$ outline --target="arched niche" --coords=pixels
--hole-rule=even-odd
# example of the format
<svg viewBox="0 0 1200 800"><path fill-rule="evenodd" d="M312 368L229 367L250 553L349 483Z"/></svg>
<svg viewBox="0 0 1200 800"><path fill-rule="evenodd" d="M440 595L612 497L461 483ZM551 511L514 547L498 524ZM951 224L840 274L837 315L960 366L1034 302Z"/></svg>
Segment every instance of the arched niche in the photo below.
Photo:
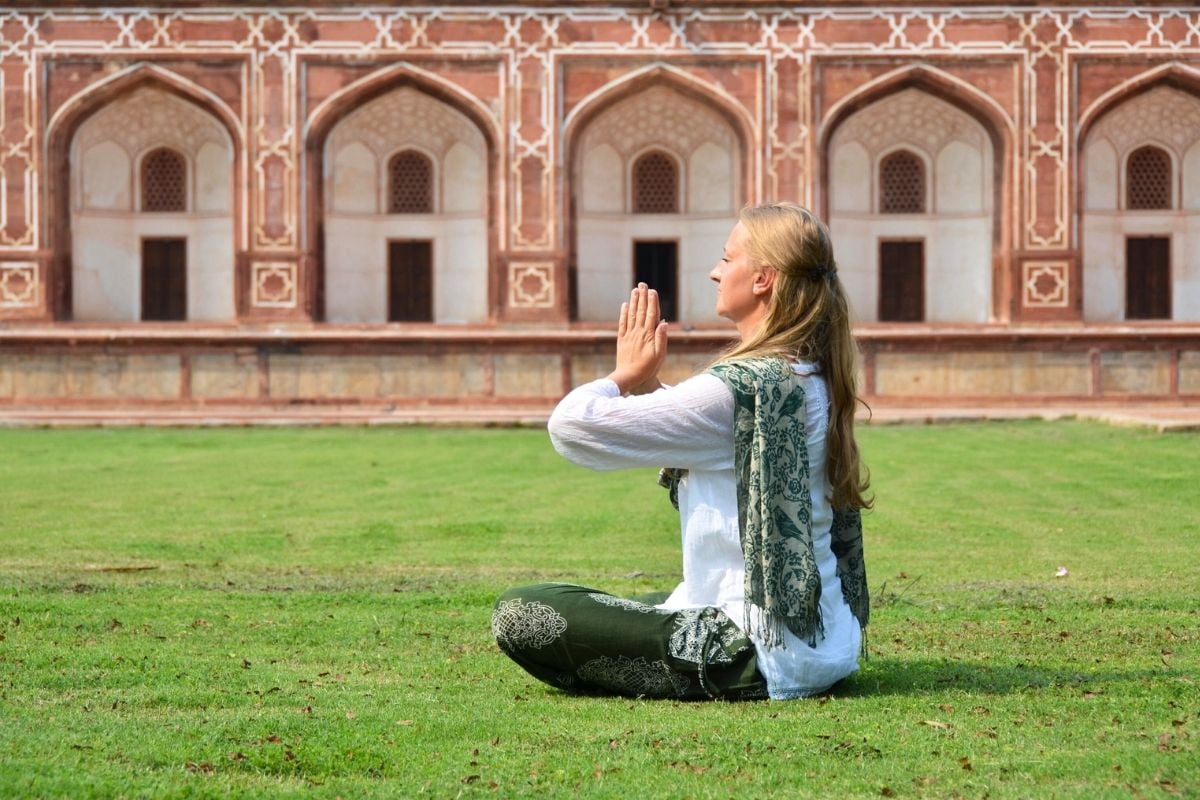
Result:
<svg viewBox="0 0 1200 800"><path fill-rule="evenodd" d="M376 96L347 112L330 129L322 147L323 218L324 318L333 323L383 323L391 321L428 321L442 323L472 323L489 319L489 233L486 215L488 188L488 143L478 126L459 109L413 86L403 85ZM407 154L429 161L430 201L429 211L394 210L389 201L394 176L389 172L395 158Z"/></svg>
<svg viewBox="0 0 1200 800"><path fill-rule="evenodd" d="M1200 320L1200 96L1166 79L1152 84L1132 87L1123 98L1110 98L1101 114L1088 116L1080 148L1082 192L1081 233L1084 320L1092 321L1117 321L1141 318L1168 318L1176 320ZM1159 166L1168 170L1166 192L1165 208L1138 208L1146 203L1130 202L1130 162L1139 153L1152 153L1167 161Z"/></svg>
<svg viewBox="0 0 1200 800"><path fill-rule="evenodd" d="M184 270L176 279L185 287L183 305L171 318L192 321L225 321L235 318L235 238L233 176L235 148L223 123L204 108L163 87L147 84L132 89L106 103L79 124L71 138L68 151L71 316L80 321L121 322L163 318L155 315L154 274L159 266L154 242L167 242L173 254L170 268ZM147 193L165 191L171 203L148 202ZM162 188L152 182L167 180L171 185Z"/></svg>
<svg viewBox="0 0 1200 800"><path fill-rule="evenodd" d="M674 312L672 321L703 323L717 322L708 274L719 257L735 213L744 200L744 136L715 101L706 103L705 96L661 80L621 94L609 104L589 114L573 128L570 143L570 187L573 194L576 310L577 319L608 323L640 274L647 274L646 250L654 248L671 261L671 275L655 272ZM634 166L644 157L665 158L677 169L676 211L639 214L634 202Z"/></svg>
<svg viewBox="0 0 1200 800"><path fill-rule="evenodd" d="M49 117L45 142L46 164L44 234L54 254L47 271L47 304L55 319L70 319L75 311L76 231L74 224L78 211L133 213L136 191L135 173L137 156L115 141L91 141L82 150L77 145L78 132L96 115L147 89L157 93L159 104L177 101L186 120L194 120L193 111L203 116L202 128L214 121L221 133L193 154L187 168L195 175L192 189L195 213L208 215L210 224L202 226L207 236L198 253L189 239L186 258L192 267L208 260L215 266L188 287L188 319L229 319L238 308L233 264L244 246L244 226L231 222L241 219L245 186L234 179L243 173L244 132L236 115L212 92L158 64L140 62L108 75L59 104ZM131 319L127 287L114 302L123 309L118 314L110 303L99 321L115 317ZM229 272L229 298L226 302L223 275L227 263ZM86 173L88 190L85 198L80 184ZM121 136L137 135L132 124ZM218 216L232 220L225 226L216 221ZM131 251L127 237L121 249ZM180 131L167 131L171 137Z"/></svg>
<svg viewBox="0 0 1200 800"><path fill-rule="evenodd" d="M495 318L503 306L503 282L496 279L494 259L505 238L505 209L496 199L500 177L499 141L503 137L493 113L483 102L439 76L406 63L380 69L344 87L318 103L308 114L305 131L306 222L301 240L310 255L306 271L313 293L308 297L316 319L331 320L328 294L332 286L329 273L331 249L328 245L331 180L339 171L329 146L335 130L349 118L376 101L400 91L417 94L468 123L473 133L434 157L437 208L451 215L485 220L484 251L480 258L474 235L458 239L453 237L432 256L455 265L484 264L481 278L475 266L468 267L470 285L461 287L470 304L449 303L440 322L461 322ZM372 179L376 184L373 203L382 203L386 187L386 157L405 147L422 147L410 137L389 137L390 144L361 145L373 158ZM442 304L443 290L453 293L455 281L442 280L436 301ZM380 205L360 209L362 214L379 215ZM374 280L379 281L380 257L376 246ZM474 298L482 292L484 309L481 316ZM368 169L365 156L357 162L363 170ZM377 309L370 318L381 319ZM483 142L481 160L478 136Z"/></svg>
<svg viewBox="0 0 1200 800"><path fill-rule="evenodd" d="M857 320L876 321L889 305L880 296L897 290L894 281L900 279L906 292L919 291L920 319L936 322L985 322L992 316L993 246L996 234L993 139L981 123L962 109L920 88L908 86L861 106L844 117L827 140L828 223L836 246L839 273L847 288ZM881 170L901 160L921 172L921 210L909 204L892 205L881 203Z"/></svg>

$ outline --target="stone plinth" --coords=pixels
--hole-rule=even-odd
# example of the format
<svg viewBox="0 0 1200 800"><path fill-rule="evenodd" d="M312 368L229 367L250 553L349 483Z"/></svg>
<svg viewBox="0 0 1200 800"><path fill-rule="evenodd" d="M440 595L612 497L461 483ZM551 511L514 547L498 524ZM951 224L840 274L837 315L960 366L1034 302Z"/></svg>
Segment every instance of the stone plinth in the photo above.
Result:
<svg viewBox="0 0 1200 800"><path fill-rule="evenodd" d="M295 405L549 405L571 387L607 374L612 369L614 331L594 326L523 330L471 327L452 329L436 326L301 326L255 330L216 327L124 326L108 328L48 325L0 331L0 405L48 407L162 406L184 408L228 404L272 406ZM864 395L872 404L934 407L978 403L1021 405L1052 403L1087 405L1133 398L1142 401L1200 401L1200 326L936 326L865 326L859 331ZM671 332L671 353L661 378L674 384L705 368L730 340L729 328Z"/></svg>

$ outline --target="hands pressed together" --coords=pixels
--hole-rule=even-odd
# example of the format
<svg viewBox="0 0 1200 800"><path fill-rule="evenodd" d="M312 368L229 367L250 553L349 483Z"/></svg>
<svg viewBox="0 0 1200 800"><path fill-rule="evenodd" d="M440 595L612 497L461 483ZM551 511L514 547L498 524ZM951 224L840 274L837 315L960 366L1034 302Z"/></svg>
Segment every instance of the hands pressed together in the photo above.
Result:
<svg viewBox="0 0 1200 800"><path fill-rule="evenodd" d="M658 293L640 282L632 291L629 301L622 304L618 322L616 357L616 366L608 377L616 383L623 394L641 394L659 388L658 373L664 362L667 351L667 321L661 318Z"/></svg>

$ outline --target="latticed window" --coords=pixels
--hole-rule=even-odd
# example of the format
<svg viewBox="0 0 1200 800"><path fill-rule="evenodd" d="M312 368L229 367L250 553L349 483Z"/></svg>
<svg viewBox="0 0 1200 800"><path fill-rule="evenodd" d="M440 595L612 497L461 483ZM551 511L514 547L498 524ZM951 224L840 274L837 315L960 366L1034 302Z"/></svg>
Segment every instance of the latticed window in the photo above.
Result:
<svg viewBox="0 0 1200 800"><path fill-rule="evenodd" d="M923 161L912 152L902 150L890 154L882 159L879 166L880 212L887 214L924 213L926 206L925 198L926 190L925 171Z"/></svg>
<svg viewBox="0 0 1200 800"><path fill-rule="evenodd" d="M181 212L186 210L186 165L183 156L178 152L168 148L158 148L149 153L143 158L141 166L141 207L143 211L154 212Z"/></svg>
<svg viewBox="0 0 1200 800"><path fill-rule="evenodd" d="M433 213L433 167L429 158L415 150L406 150L395 155L389 163L389 199L388 208L390 213L407 213L412 214Z"/></svg>
<svg viewBox="0 0 1200 800"><path fill-rule="evenodd" d="M1168 209L1172 208L1171 175L1171 160L1169 154L1161 148L1148 145L1139 148L1130 154L1127 161L1126 179L1127 195L1127 208L1139 210Z"/></svg>
<svg viewBox="0 0 1200 800"><path fill-rule="evenodd" d="M639 157L633 167L633 213L645 214L674 213L679 212L679 176L675 161L663 152L650 152Z"/></svg>

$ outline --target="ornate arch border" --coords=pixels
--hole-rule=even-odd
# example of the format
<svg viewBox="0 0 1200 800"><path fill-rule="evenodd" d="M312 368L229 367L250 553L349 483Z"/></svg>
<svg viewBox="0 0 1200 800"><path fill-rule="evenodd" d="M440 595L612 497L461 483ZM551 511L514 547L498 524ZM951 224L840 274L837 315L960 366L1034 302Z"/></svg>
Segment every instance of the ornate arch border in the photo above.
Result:
<svg viewBox="0 0 1200 800"><path fill-rule="evenodd" d="M301 285L308 287L305 303L314 320L323 320L325 315L324 178L324 150L328 137L337 124L351 112L389 92L407 86L423 93L465 115L479 130L485 141L487 168L487 191L484 215L488 223L488 312L490 320L497 318L503 309L503 281L499 279L499 255L506 223L501 190L501 144L504 140L497 120L481 100L438 75L406 62L381 68L347 85L323 100L308 114L303 131L304 153L302 178L306 211L301 243L304 253Z"/></svg>
<svg viewBox="0 0 1200 800"><path fill-rule="evenodd" d="M1162 86L1174 88L1200 98L1200 70L1177 62L1173 62L1152 68L1116 86L1103 94L1080 112L1075 135L1076 148L1080 153L1088 134L1094 125L1112 110L1139 95Z"/></svg>
<svg viewBox="0 0 1200 800"><path fill-rule="evenodd" d="M950 104L979 122L992 142L993 154L992 318L1006 321L1013 315L1018 281L1012 267L1013 256L1012 249L1016 194L1014 190L1016 123L996 100L968 83L936 67L921 64L899 68L875 78L834 103L821 121L817 138L818 150L816 184L819 190L819 212L822 219L829 219L829 147L834 133L854 113L886 97L909 88L918 89Z"/></svg>
<svg viewBox="0 0 1200 800"><path fill-rule="evenodd" d="M1200 101L1200 70L1174 62L1150 69L1120 84L1106 92L1081 111L1077 125L1074 145L1077 156L1074 161L1074 193L1078 235L1082 251L1082 218L1085 211L1086 181L1083 158L1087 138L1094 126L1110 113L1125 103L1147 92L1164 86L1184 92ZM1181 186L1173 183L1172 191L1182 203ZM1124 186L1124 175L1125 163L1120 163L1119 168L1122 178L1120 186ZM1174 169L1180 169L1182 164L1174 164ZM1119 196L1118 208L1123 202Z"/></svg>
<svg viewBox="0 0 1200 800"><path fill-rule="evenodd" d="M568 254L568 293L569 319L577 317L577 301L574 271L577 258L577 205L574 166L582 134L599 115L618 103L655 86L664 86L712 109L732 126L739 147L738 176L741 185L736 197L744 204L752 202L759 196L762 179L762 154L756 144L758 127L748 110L735 98L719 87L670 64L655 62L633 70L596 89L583 98L563 117L558 145L561 160L557 165L560 182L559 195L564 199L567 250Z"/></svg>
<svg viewBox="0 0 1200 800"><path fill-rule="evenodd" d="M46 278L47 308L52 319L69 320L72 312L72 245L70 203L71 192L70 147L76 133L83 123L102 108L120 97L145 86L152 86L193 104L214 116L229 136L233 152L233 176L234 264L239 263L246 239L245 200L245 130L237 115L215 94L181 75L152 62L141 61L133 64L82 89L61 105L47 120L44 155L47 168L47 178L43 192L43 201L49 213L45 217L43 234L53 254ZM242 307L238 283L235 287L235 308Z"/></svg>

